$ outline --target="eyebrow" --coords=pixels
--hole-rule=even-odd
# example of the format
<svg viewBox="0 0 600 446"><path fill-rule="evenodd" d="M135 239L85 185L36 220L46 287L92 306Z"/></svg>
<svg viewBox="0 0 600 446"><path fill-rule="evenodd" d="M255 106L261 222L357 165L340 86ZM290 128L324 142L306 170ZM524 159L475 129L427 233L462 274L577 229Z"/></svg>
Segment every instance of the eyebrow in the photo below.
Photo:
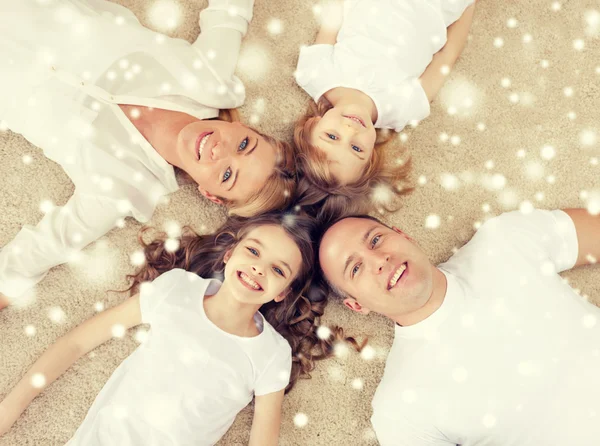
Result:
<svg viewBox="0 0 600 446"><path fill-rule="evenodd" d="M369 229L363 236L361 242L361 244L366 242L369 238L372 232L376 229L377 229L378 225L374 225L369 228ZM344 277L345 275L348 267L356 257L354 253L347 258L347 259L344 265L343 274Z"/></svg>
<svg viewBox="0 0 600 446"><path fill-rule="evenodd" d="M246 240L251 241L253 241L254 242L261 247L264 248L264 245L257 239L253 238L249 238ZM291 275L292 274L292 270L288 263L282 260L279 261L289 270L289 274Z"/></svg>
<svg viewBox="0 0 600 446"><path fill-rule="evenodd" d="M351 150L352 153L359 159L364 161L367 158L360 157L357 151ZM330 139L329 141L321 136L319 136L319 140L320 139L325 142L331 144L332 142ZM337 141L332 141L335 142Z"/></svg>
<svg viewBox="0 0 600 446"><path fill-rule="evenodd" d="M231 186L228 190L229 191L231 191L235 185L239 175L239 168L236 172L236 173ZM250 155L257 147L259 141L257 137L255 144L252 149L251 149L243 155L245 156L247 156Z"/></svg>

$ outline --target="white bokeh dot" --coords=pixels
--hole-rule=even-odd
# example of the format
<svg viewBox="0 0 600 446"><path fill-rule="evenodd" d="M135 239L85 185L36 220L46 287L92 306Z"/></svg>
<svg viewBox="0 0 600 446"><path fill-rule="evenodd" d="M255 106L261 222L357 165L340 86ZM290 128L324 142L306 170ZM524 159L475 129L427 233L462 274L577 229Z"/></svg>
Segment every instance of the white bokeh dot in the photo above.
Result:
<svg viewBox="0 0 600 446"><path fill-rule="evenodd" d="M267 27L268 32L272 35L278 35L282 33L283 31L283 24L281 20L274 18L273 18L268 22Z"/></svg>
<svg viewBox="0 0 600 446"><path fill-rule="evenodd" d="M362 379L360 378L355 378L352 382L352 387L356 390L362 390L364 386L364 383Z"/></svg>
<svg viewBox="0 0 600 446"><path fill-rule="evenodd" d="M375 349L369 345L366 345L362 350L360 354L363 359L368 361L373 359L375 356Z"/></svg>
<svg viewBox="0 0 600 446"><path fill-rule="evenodd" d="M66 315L62 308L56 306L48 309L48 313L47 313L50 320L55 323L60 324L64 323L66 320Z"/></svg>
<svg viewBox="0 0 600 446"><path fill-rule="evenodd" d="M120 324L116 324L111 327L111 333L113 337L117 338L121 338L125 335L126 331L126 329L124 325Z"/></svg>
<svg viewBox="0 0 600 446"><path fill-rule="evenodd" d="M549 145L543 146L540 152L541 157L546 160L550 160L555 157L556 153L556 151L554 147Z"/></svg>
<svg viewBox="0 0 600 446"><path fill-rule="evenodd" d="M324 340L329 339L332 333L331 329L328 327L324 325L320 325L316 330L316 334L319 339Z"/></svg>
<svg viewBox="0 0 600 446"><path fill-rule="evenodd" d="M293 421L296 427L300 427L301 428L307 425L308 421L308 418L306 414L302 413L298 413L294 416Z"/></svg>
<svg viewBox="0 0 600 446"><path fill-rule="evenodd" d="M140 266L146 263L146 259L144 251L140 250L139 250L130 255L130 260L131 264L135 266Z"/></svg>
<svg viewBox="0 0 600 446"><path fill-rule="evenodd" d="M430 214L430 215L426 217L425 223L425 227L429 229L435 229L439 227L441 222L441 220L439 216L435 214Z"/></svg>
<svg viewBox="0 0 600 446"><path fill-rule="evenodd" d="M32 376L31 381L31 385L35 388L39 389L44 387L46 384L46 378L44 374L40 373L36 373Z"/></svg>
<svg viewBox="0 0 600 446"><path fill-rule="evenodd" d="M35 336L36 332L37 334L37 329L32 325L27 325L25 328L25 334L30 337Z"/></svg>

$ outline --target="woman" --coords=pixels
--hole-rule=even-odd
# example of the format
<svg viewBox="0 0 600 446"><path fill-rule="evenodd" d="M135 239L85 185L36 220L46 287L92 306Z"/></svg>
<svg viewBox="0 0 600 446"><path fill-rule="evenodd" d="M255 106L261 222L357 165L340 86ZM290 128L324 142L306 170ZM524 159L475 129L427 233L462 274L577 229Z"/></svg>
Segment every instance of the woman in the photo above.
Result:
<svg viewBox="0 0 600 446"><path fill-rule="evenodd" d="M240 80L233 75L242 40L252 16L253 0L210 0L207 8L200 13L201 34L193 44L164 36L141 26L133 14L124 7L101 0L56 0L45 2L0 2L0 46L3 56L0 71L0 118L13 130L44 150L45 155L62 166L75 185L75 195L63 206L52 209L35 228L26 226L0 251L0 308L30 290L52 267L65 262L72 254L106 233L126 217L132 216L141 222L148 221L161 197L178 189L174 167L183 170L196 182L201 193L210 200L227 206L231 214L247 216L286 206L296 188L292 147L238 123L218 119L219 111L233 109L243 103L245 92Z"/></svg>

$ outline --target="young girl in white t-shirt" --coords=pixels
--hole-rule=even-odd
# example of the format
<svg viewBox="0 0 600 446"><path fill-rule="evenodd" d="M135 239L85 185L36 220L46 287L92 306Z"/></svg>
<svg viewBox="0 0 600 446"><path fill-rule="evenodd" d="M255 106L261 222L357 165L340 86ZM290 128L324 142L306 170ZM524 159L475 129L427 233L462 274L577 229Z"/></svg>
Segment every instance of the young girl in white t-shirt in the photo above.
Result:
<svg viewBox="0 0 600 446"><path fill-rule="evenodd" d="M230 427L238 413L255 397L254 415L249 445L277 445L284 391L291 388L299 376L307 374L314 366L314 361L332 354L333 337L322 340L316 334L317 318L322 315L326 302L323 294L307 293L315 258L312 244L314 225L312 219L299 215L267 214L250 220L230 219L216 234L200 236L195 234L183 236L175 253L166 248L164 237L145 245L146 265L134 275L131 289L140 291L119 305L101 313L73 329L48 349L0 404L0 435L7 431L34 398L81 357L112 337L122 335L126 329L142 323L150 324L149 336L116 370L96 398L85 419L68 444L86 446L210 445L216 443ZM335 339L344 338L340 328L333 329ZM357 347L353 339L345 338Z"/></svg>
<svg viewBox="0 0 600 446"><path fill-rule="evenodd" d="M474 0L323 0L321 14L321 27L314 43L301 49L295 77L298 83L313 99L308 111L296 124L294 140L301 154L301 167L305 178L312 187L300 188L315 200L315 194L320 194L325 203L320 212L329 212L328 207L334 205L351 213L371 211L370 196L375 186L382 183L399 195L398 183L406 177L409 167L407 163L383 163L383 144L391 139L388 131L380 133L376 129L402 130L408 122L423 120L430 112L429 104L442 86L444 78L462 51L466 42L474 10Z"/></svg>

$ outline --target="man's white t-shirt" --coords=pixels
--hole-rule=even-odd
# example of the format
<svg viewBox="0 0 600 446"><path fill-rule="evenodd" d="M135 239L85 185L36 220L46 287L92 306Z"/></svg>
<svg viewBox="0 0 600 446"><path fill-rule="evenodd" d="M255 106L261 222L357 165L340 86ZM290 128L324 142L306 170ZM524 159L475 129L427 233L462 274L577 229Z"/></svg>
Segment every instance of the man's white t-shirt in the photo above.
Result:
<svg viewBox="0 0 600 446"><path fill-rule="evenodd" d="M517 212L504 214L485 223L471 240L447 262L439 266L448 281L447 293L441 307L423 322L407 327L396 326L395 339L388 358L384 375L374 397L372 423L381 445L436 446L458 445L469 446L596 446L600 443L600 310L577 294L557 273L573 267L579 254L575 225L565 212L536 210L527 215Z"/></svg>
<svg viewBox="0 0 600 446"><path fill-rule="evenodd" d="M430 114L429 101L418 79L432 60L433 55L445 45L447 37L446 28L458 19L464 11L475 0L379 0L375 2L367 0L345 0L343 21L335 45L325 44L316 44L301 48L295 76L298 83L315 101L332 88L341 87L357 89L368 95L374 102L378 111L377 128L390 128L400 132L410 120L420 121Z"/></svg>
<svg viewBox="0 0 600 446"><path fill-rule="evenodd" d="M211 445L217 442L232 424L236 416L252 399L253 395L263 395L284 389L289 382L291 367L291 349L287 341L258 313L254 317L261 334L254 337L241 337L224 332L208 319L203 308L203 296L215 294L222 284L214 279L203 279L192 273L175 268L142 287L140 294L142 321L151 325L147 340L117 368L96 398L85 419L67 445L96 446L116 445L121 446L186 446Z"/></svg>

